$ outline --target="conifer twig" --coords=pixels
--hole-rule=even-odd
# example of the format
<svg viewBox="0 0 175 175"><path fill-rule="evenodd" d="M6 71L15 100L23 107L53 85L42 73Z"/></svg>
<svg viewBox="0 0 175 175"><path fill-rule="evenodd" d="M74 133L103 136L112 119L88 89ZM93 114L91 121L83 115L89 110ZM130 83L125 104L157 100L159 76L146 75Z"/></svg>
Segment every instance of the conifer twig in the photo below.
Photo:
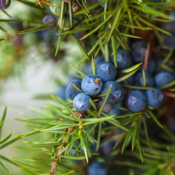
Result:
<svg viewBox="0 0 175 175"><path fill-rule="evenodd" d="M66 144L66 139L65 137L62 143L63 143L63 146L60 147L57 153L56 160L51 164L52 166L50 173L50 175L54 175L54 173L59 161L59 157L62 155L60 153L66 145L67 143ZM81 119L83 115L83 113L78 111L74 113ZM70 127L72 128L69 128L66 134L68 135L69 134L73 131L75 127ZM74 117L72 115L69 116ZM74 123L76 123L75 121Z"/></svg>

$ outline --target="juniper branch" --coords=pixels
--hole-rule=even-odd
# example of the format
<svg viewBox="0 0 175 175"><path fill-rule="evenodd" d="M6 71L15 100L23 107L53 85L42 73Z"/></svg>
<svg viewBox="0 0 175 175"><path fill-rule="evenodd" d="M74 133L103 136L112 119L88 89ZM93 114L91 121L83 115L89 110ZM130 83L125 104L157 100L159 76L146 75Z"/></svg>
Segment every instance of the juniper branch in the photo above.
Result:
<svg viewBox="0 0 175 175"><path fill-rule="evenodd" d="M62 143L64 144L59 148L59 149L57 153L56 160L51 164L52 166L50 173L50 175L54 175L55 170L58 165L59 161L59 157L62 155L60 153L66 145L67 143L66 144L66 139L65 137ZM83 113L82 113L78 111L74 113L81 119L83 115ZM75 127L70 127L72 128L69 128L66 134L68 135L69 134L73 132L71 131L73 131ZM72 117L73 117L73 115L69 115ZM72 123L76 123L78 122L74 122Z"/></svg>

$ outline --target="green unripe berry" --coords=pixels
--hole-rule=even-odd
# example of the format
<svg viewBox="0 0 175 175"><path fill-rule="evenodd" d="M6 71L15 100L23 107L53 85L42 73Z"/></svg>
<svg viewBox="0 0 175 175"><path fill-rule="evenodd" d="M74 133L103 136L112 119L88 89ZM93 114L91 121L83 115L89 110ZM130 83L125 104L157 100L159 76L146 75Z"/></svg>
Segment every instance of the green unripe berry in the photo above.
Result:
<svg viewBox="0 0 175 175"><path fill-rule="evenodd" d="M58 23L58 27L59 25L60 29L63 29L65 31L70 29L71 27L70 20L67 16L63 19L64 21L64 27L63 24L63 20L61 24L61 18L59 18Z"/></svg>
<svg viewBox="0 0 175 175"><path fill-rule="evenodd" d="M55 1L52 1L52 4L56 7L50 6L51 13L52 12L55 16L60 17L61 11L61 1L57 0L58 1L53 0ZM64 7L63 14L65 14L67 12L68 8L66 3L65 2Z"/></svg>

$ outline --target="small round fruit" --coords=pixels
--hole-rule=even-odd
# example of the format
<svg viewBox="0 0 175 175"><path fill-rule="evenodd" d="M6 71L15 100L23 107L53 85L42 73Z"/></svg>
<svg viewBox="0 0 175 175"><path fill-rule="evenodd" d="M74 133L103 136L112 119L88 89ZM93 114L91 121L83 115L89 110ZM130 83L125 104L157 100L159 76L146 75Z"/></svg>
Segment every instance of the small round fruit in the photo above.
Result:
<svg viewBox="0 0 175 175"><path fill-rule="evenodd" d="M90 96L95 96L99 94L101 92L103 84L101 80L101 79L94 75L88 75L85 77L84 78L81 83L81 88L83 92Z"/></svg>
<svg viewBox="0 0 175 175"><path fill-rule="evenodd" d="M61 87L58 91L56 95L64 100L66 100L66 87Z"/></svg>
<svg viewBox="0 0 175 175"><path fill-rule="evenodd" d="M168 35L165 35L164 38L164 47L169 50L173 48L175 49L175 35L170 35L172 36Z"/></svg>
<svg viewBox="0 0 175 175"><path fill-rule="evenodd" d="M115 150L113 149L116 143L116 141L112 140L110 140L104 144L100 149L100 151L103 155L107 155L111 153L111 152Z"/></svg>
<svg viewBox="0 0 175 175"><path fill-rule="evenodd" d="M135 75L134 80L134 85L137 86L143 86L143 83L142 72L140 71ZM154 85L154 79L150 73L146 72L145 71L146 81L146 86L149 87L153 87Z"/></svg>
<svg viewBox="0 0 175 175"><path fill-rule="evenodd" d="M173 75L171 73L167 72L159 72L161 73L157 73L154 78L155 78L155 83L156 87L160 87L165 85L173 81L174 79Z"/></svg>
<svg viewBox="0 0 175 175"><path fill-rule="evenodd" d="M47 15L43 18L42 22L43 20L43 24L49 23L50 22L56 20L56 17L52 15ZM55 26L56 23L52 23L48 25L46 26L49 27Z"/></svg>
<svg viewBox="0 0 175 175"><path fill-rule="evenodd" d="M123 115L122 114L123 111L117 107L115 106L113 106L111 112L112 110L111 114L117 116ZM122 104L121 103L117 103L118 106L122 106Z"/></svg>
<svg viewBox="0 0 175 175"><path fill-rule="evenodd" d="M152 107L152 108L156 108L160 106L163 100L163 94L161 90L156 88L152 89L150 89L145 92L146 95L148 100L148 105Z"/></svg>
<svg viewBox="0 0 175 175"><path fill-rule="evenodd" d="M138 112L144 110L147 104L147 98L146 96L142 91L138 90L134 90L132 91L127 95L126 100L126 105L128 109L134 112Z"/></svg>
<svg viewBox="0 0 175 175"><path fill-rule="evenodd" d="M10 5L11 4L11 0L0 0L0 9L4 10L8 8Z"/></svg>
<svg viewBox="0 0 175 175"><path fill-rule="evenodd" d="M69 99L73 100L75 97L76 96L81 92L77 90L72 84L76 85L80 90L81 88L81 80L79 79L72 79L74 80L70 81L66 89L66 94Z"/></svg>
<svg viewBox="0 0 175 175"><path fill-rule="evenodd" d="M168 15L170 16L174 19L169 22L166 22L165 25L165 30L173 34L175 34L175 12L174 14L173 12Z"/></svg>
<svg viewBox="0 0 175 175"><path fill-rule="evenodd" d="M115 80L115 79L117 72L115 67L112 63L108 62L104 62L100 64L99 64L97 68L96 69L96 75L104 82Z"/></svg>
<svg viewBox="0 0 175 175"><path fill-rule="evenodd" d="M61 23L61 18L59 18L58 23L59 28L64 30L65 31L69 30L71 27L70 21L68 17L66 16L64 19L64 26L63 24L63 20Z"/></svg>
<svg viewBox="0 0 175 175"><path fill-rule="evenodd" d="M109 82L105 82L101 92L101 94L103 94L107 93L107 92L111 84L112 86L112 88L108 98L107 103L115 103L122 102L125 96L125 91L122 86L120 86L117 82L113 81L107 81ZM104 100L105 96L104 96L100 98L104 99L102 100Z"/></svg>
<svg viewBox="0 0 175 175"><path fill-rule="evenodd" d="M98 57L94 59L95 67L96 68L97 68L99 64L105 61L103 56L99 56L101 57ZM91 63L88 63L87 68L87 74L89 75L93 74L92 73Z"/></svg>
<svg viewBox="0 0 175 175"><path fill-rule="evenodd" d="M145 53L146 53L147 45L145 42L141 41L137 41L133 43L131 47L131 55L133 59L134 62L139 63L144 61ZM150 52L149 50L149 54L150 56Z"/></svg>
<svg viewBox="0 0 175 175"><path fill-rule="evenodd" d="M148 60L147 71L145 71L151 74L153 74L155 72L156 68L156 62L152 59L150 59ZM140 70L144 69L143 68L143 63L140 67Z"/></svg>
<svg viewBox="0 0 175 175"><path fill-rule="evenodd" d="M107 103L105 103L105 105L102 111L108 114L111 110L112 106L111 104ZM103 102L103 101L98 101L97 106L97 107L99 110L101 106Z"/></svg>
<svg viewBox="0 0 175 175"><path fill-rule="evenodd" d="M87 171L89 175L107 175L108 171L107 173L107 169L103 163L98 162L94 162L92 163L88 166Z"/></svg>
<svg viewBox="0 0 175 175"><path fill-rule="evenodd" d="M159 72L165 72L166 71L162 66L161 68L161 63L162 63L164 59L162 58L158 58L155 63L156 63L156 71ZM168 62L167 61L165 65L172 68L173 63L170 59Z"/></svg>
<svg viewBox="0 0 175 175"><path fill-rule="evenodd" d="M90 109L91 105L90 106L89 100L91 99L88 95L84 93L81 93L79 94L75 97L73 101L73 105L75 109L81 112L84 112L88 109Z"/></svg>
<svg viewBox="0 0 175 175"><path fill-rule="evenodd" d="M121 82L125 81L130 85L132 85L134 81L134 76L133 75L131 76ZM117 79L122 77L126 75L127 74L122 73L118 73L117 75Z"/></svg>
<svg viewBox="0 0 175 175"><path fill-rule="evenodd" d="M132 60L131 59L130 55L124 50L117 50L117 69L124 69L129 67L131 63ZM114 58L112 55L111 61L114 65Z"/></svg>
<svg viewBox="0 0 175 175"><path fill-rule="evenodd" d="M60 0L53 0L55 1L51 2L53 6L54 5L54 7L52 6L50 6L50 9L53 14L58 17L60 17L61 11L61 2L58 1ZM63 13L64 15L66 13L68 9L67 4L64 4L64 8Z"/></svg>

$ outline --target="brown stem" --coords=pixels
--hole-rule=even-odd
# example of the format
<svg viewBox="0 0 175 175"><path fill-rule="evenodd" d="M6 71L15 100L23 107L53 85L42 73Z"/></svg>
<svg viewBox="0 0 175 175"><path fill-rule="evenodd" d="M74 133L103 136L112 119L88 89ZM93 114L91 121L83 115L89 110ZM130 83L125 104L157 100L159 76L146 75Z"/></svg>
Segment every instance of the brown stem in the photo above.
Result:
<svg viewBox="0 0 175 175"><path fill-rule="evenodd" d="M147 68L149 55L150 43L149 43L147 47L144 60L143 68L146 72L147 70Z"/></svg>
<svg viewBox="0 0 175 175"><path fill-rule="evenodd" d="M59 161L59 157L62 155L60 153L66 145L66 139L65 137L62 143L63 143L63 146L60 147L57 153L56 160L51 164L52 166L50 173L50 175L54 175L54 173ZM74 113L81 119L83 115L83 113L82 113L78 111ZM73 128L69 128L66 134L68 135L69 134L73 131L75 127L71 127ZM73 117L72 114L71 117ZM75 123L77 123L76 121Z"/></svg>
<svg viewBox="0 0 175 175"><path fill-rule="evenodd" d="M164 95L170 97L175 98L175 94L174 93L164 92Z"/></svg>

